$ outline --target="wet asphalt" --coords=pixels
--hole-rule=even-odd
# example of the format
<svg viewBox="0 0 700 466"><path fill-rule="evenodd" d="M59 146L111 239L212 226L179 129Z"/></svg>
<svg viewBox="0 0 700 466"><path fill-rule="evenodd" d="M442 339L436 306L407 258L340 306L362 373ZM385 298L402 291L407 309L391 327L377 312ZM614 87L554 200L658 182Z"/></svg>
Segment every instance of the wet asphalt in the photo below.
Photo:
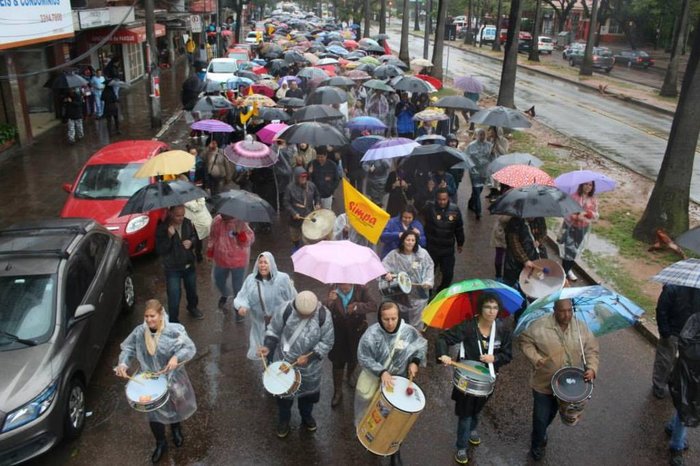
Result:
<svg viewBox="0 0 700 466"><path fill-rule="evenodd" d="M292 433L284 441L275 437L276 405L261 387L262 364L246 359L248 323L239 324L216 308L218 296L212 284L210 266L205 263L197 268L200 305L207 317L199 322L189 319L182 309L183 323L198 347L198 355L186 366L197 394L198 411L182 425L186 442L179 450L172 446L161 464L176 465L377 465L390 463L367 452L357 440L353 428L352 390L345 385L342 405L332 410L330 404L332 393L330 362L326 362L320 403L313 410L320 429L312 434L299 429L299 415L294 412ZM593 395L585 410L583 420L575 427L565 427L557 418L551 426L545 464L658 465L668 463L667 439L662 427L673 411L670 400L655 400L650 391L654 349L636 331L628 329L601 338L601 365ZM165 283L157 257L151 256L134 260L139 310L118 319L87 390L88 416L82 437L71 443L64 443L30 464L35 465L148 465L154 444L145 416L129 408L124 393L124 382L112 374L120 343L141 320L142 303L152 297L165 300ZM0 165L0 191L5 201L0 206L0 218L7 224L24 219L56 216L66 198L60 184L72 181L80 167L93 151L112 141L107 134L104 122L90 121L85 140L73 146L66 144L62 125ZM502 369L495 392L481 416L482 446L470 449L470 464L497 465L530 465L528 458L532 397L528 384L530 368L517 349L512 363ZM435 365L432 330L425 334L431 341L428 367L422 368L416 381L426 394L428 404L402 446L405 465L453 465L456 420L451 399L451 370ZM457 262L455 278L493 277L492 248L488 247L492 223L489 214L477 222L472 214L466 215L467 243ZM126 93L123 105L124 122L120 138L149 138L155 132L149 129L144 87L140 82ZM289 245L284 220L277 220L271 233L258 235L251 255L268 249L276 256L280 270L292 273ZM165 72L161 81L164 120L178 109L179 83L183 77L181 67L175 72ZM161 138L177 148L185 147L187 128L181 117ZM293 276L297 290L309 289L325 296L324 285L297 274ZM698 432L691 430L687 464L700 464ZM460 205L464 215L469 181L460 186Z"/></svg>

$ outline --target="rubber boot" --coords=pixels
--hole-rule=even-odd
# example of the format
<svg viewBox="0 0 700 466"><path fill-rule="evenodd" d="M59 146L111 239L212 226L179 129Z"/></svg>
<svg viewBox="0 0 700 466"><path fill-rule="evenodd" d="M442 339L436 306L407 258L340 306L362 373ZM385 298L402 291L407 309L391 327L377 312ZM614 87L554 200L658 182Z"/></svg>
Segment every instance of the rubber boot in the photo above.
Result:
<svg viewBox="0 0 700 466"><path fill-rule="evenodd" d="M155 422L150 422L150 427L153 434L156 440L156 447L152 455L152 463L158 463L161 459L163 455L167 452L167 444L165 436L165 425L161 423Z"/></svg>
<svg viewBox="0 0 700 466"><path fill-rule="evenodd" d="M400 450L399 449L398 451L389 457L391 458L390 462L391 466L403 466L402 459L401 460Z"/></svg>
<svg viewBox="0 0 700 466"><path fill-rule="evenodd" d="M341 403L343 397L343 393L342 386L344 372L343 369L333 369L333 373L334 393L331 404L332 407L335 407Z"/></svg>
<svg viewBox="0 0 700 466"><path fill-rule="evenodd" d="M347 382L348 386L354 389L356 385L357 379L355 375L355 370L357 366L356 362L352 363L348 363L347 366Z"/></svg>
<svg viewBox="0 0 700 466"><path fill-rule="evenodd" d="M176 447L179 447L183 445L184 441L184 437L181 430L181 426L180 423L175 423L171 425L173 442Z"/></svg>

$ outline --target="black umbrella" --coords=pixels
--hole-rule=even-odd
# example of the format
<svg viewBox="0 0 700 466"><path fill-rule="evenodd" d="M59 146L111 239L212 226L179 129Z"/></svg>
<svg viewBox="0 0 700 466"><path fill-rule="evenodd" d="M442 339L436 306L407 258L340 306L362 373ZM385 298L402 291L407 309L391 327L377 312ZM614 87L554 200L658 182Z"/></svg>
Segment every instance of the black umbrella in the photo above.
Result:
<svg viewBox="0 0 700 466"><path fill-rule="evenodd" d="M304 63L308 61L300 52L293 50L292 51L288 51L284 53L284 60L288 63Z"/></svg>
<svg viewBox="0 0 700 466"><path fill-rule="evenodd" d="M263 107L259 112L259 118L266 121L278 120L281 121L287 121L292 117L282 109L278 108L270 107Z"/></svg>
<svg viewBox="0 0 700 466"><path fill-rule="evenodd" d="M679 236L675 241L678 245L682 247L690 250L695 253L700 254L700 227L696 227L689 230Z"/></svg>
<svg viewBox="0 0 700 466"><path fill-rule="evenodd" d="M529 128L531 125L524 113L513 109L501 106L496 106L479 111L470 117L470 123L507 128Z"/></svg>
<svg viewBox="0 0 700 466"><path fill-rule="evenodd" d="M207 112L213 112L219 110L231 109L234 108L234 105L224 97L220 96L206 96L201 98L194 106L193 111L202 113Z"/></svg>
<svg viewBox="0 0 700 466"><path fill-rule="evenodd" d="M253 82L257 82L260 80L260 76L253 72L251 71L239 70L234 73L237 76L249 79L253 81Z"/></svg>
<svg viewBox="0 0 700 466"><path fill-rule="evenodd" d="M291 125L278 135L289 144L305 143L315 146L325 145L338 146L342 146L348 143L348 139L336 128L328 124L316 122L304 122Z"/></svg>
<svg viewBox="0 0 700 466"><path fill-rule="evenodd" d="M283 56L283 51L282 47L277 44L271 43L265 43L261 49L260 56L267 58L277 58Z"/></svg>
<svg viewBox="0 0 700 466"><path fill-rule="evenodd" d="M566 217L574 213L581 212L582 208L571 196L554 187L539 185L530 185L524 187L511 189L497 199L489 208L491 214L501 214L524 218L545 217Z"/></svg>
<svg viewBox="0 0 700 466"><path fill-rule="evenodd" d="M341 89L330 86L321 86L316 89L307 97L306 102L308 104L325 104L329 105L334 104L340 104L348 101L347 93Z"/></svg>
<svg viewBox="0 0 700 466"><path fill-rule="evenodd" d="M335 76L320 82L321 86L334 86L338 87L353 86L356 84L355 81L345 76Z"/></svg>
<svg viewBox="0 0 700 466"><path fill-rule="evenodd" d="M88 81L81 76L77 74L72 74L63 73L54 79L51 84L51 88L55 90L60 89L66 89L77 88L82 87L88 85Z"/></svg>
<svg viewBox="0 0 700 466"><path fill-rule="evenodd" d="M185 181L175 180L176 181L164 182L160 181L146 186L135 192L128 200L121 211L120 216L123 216L131 214L144 213L155 210L184 204L189 201L209 196L206 192L189 182Z"/></svg>
<svg viewBox="0 0 700 466"><path fill-rule="evenodd" d="M425 81L421 79L411 76L403 76L391 85L397 90L405 91L413 93L425 93L434 92L436 89L432 85ZM376 72L379 68L375 72Z"/></svg>
<svg viewBox="0 0 700 466"><path fill-rule="evenodd" d="M410 67L405 63L397 58L392 56L392 57L385 60L384 59L384 64L389 65L395 66L405 71L409 70Z"/></svg>
<svg viewBox="0 0 700 466"><path fill-rule="evenodd" d="M283 107L294 108L300 108L306 106L305 100L299 98L291 97L285 97L278 100L278 105Z"/></svg>
<svg viewBox="0 0 700 466"><path fill-rule="evenodd" d="M434 105L435 107L442 108L459 110L472 111L479 111L480 107L472 100L466 97L458 95L453 95L451 96L446 96L438 100Z"/></svg>
<svg viewBox="0 0 700 466"><path fill-rule="evenodd" d="M292 121L297 123L307 121L324 121L326 120L343 118L343 113L336 109L328 105L322 105L319 104L315 105L309 105L294 112L291 118Z"/></svg>
<svg viewBox="0 0 700 466"><path fill-rule="evenodd" d="M373 70L372 74L374 78L379 79L387 79L402 75L404 74L401 69L394 65L380 65Z"/></svg>
<svg viewBox="0 0 700 466"><path fill-rule="evenodd" d="M256 194L241 190L231 190L219 194L213 198L214 211L219 214L230 216L248 222L254 222L271 223L275 215L275 209L266 201Z"/></svg>
<svg viewBox="0 0 700 466"><path fill-rule="evenodd" d="M361 58L368 55L365 51L359 49L349 53L345 58L349 60L352 60Z"/></svg>
<svg viewBox="0 0 700 466"><path fill-rule="evenodd" d="M383 53L385 52L385 50L382 46L376 45L367 45L362 49L370 52Z"/></svg>
<svg viewBox="0 0 700 466"><path fill-rule="evenodd" d="M272 72L280 72L288 68L289 64L282 59L276 58L278 59L273 59L268 62L267 68Z"/></svg>
<svg viewBox="0 0 700 466"><path fill-rule="evenodd" d="M377 135L370 135L358 137L352 140L351 144L351 148L359 154L364 155L372 146L378 142L386 139L385 137Z"/></svg>
<svg viewBox="0 0 700 466"><path fill-rule="evenodd" d="M405 158L402 166L404 170L410 173L417 169L434 171L437 170L446 170L457 164L466 160L465 154L454 148L440 144L428 144L417 147Z"/></svg>

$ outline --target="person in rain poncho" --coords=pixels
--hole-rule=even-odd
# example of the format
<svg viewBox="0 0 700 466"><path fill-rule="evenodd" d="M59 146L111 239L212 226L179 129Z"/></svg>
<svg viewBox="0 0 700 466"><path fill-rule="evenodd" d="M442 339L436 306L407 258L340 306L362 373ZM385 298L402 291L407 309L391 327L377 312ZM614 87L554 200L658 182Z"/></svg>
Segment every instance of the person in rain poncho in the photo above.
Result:
<svg viewBox="0 0 700 466"><path fill-rule="evenodd" d="M390 282L398 277L399 272L405 272L413 285L410 294L396 297L403 318L416 328L423 329L423 324L421 320L422 311L427 304L430 290L434 284L434 263L426 249L419 246L419 236L412 229L401 234L399 246L382 259L382 263L388 272L383 278Z"/></svg>
<svg viewBox="0 0 700 466"><path fill-rule="evenodd" d="M368 98L365 105L365 110L368 116L371 116L376 118L383 122L389 129L389 115L390 107L389 102L383 92L378 90L373 92Z"/></svg>
<svg viewBox="0 0 700 466"><path fill-rule="evenodd" d="M481 200L481 194L488 177L487 168L488 164L493 160L492 152L492 144L486 140L486 132L481 128L477 128L475 132L476 139L469 144L466 150L467 156L471 159L473 166L469 172L472 185L472 191L471 196L468 202L468 208L475 213L477 220L481 218L482 209Z"/></svg>
<svg viewBox="0 0 700 466"><path fill-rule="evenodd" d="M166 373L169 381L168 385L169 399L164 406L148 413L151 430L156 440L156 447L152 456L152 462L156 464L167 450L165 431L165 424L171 424L173 441L176 447L180 447L184 441L180 423L190 417L197 409L195 394L183 364L195 357L196 347L181 324L170 323L164 308L158 300L152 299L146 302L143 323L136 327L122 343L117 367L114 369L117 376L128 378L127 370L132 359L136 358L142 372Z"/></svg>
<svg viewBox="0 0 700 466"><path fill-rule="evenodd" d="M251 360L259 359L256 352L263 344L266 328L274 315L283 307L285 303L295 298L297 293L288 274L278 271L275 259L270 252L265 251L258 255L252 273L247 276L241 289L234 299L233 305L239 315L244 316L250 313L251 327L247 357Z"/></svg>
<svg viewBox="0 0 700 466"><path fill-rule="evenodd" d="M275 313L267 329L263 347L258 350L259 357L266 357L272 353L274 360L283 360L289 363L294 363L301 376L301 384L297 392L289 396L277 397L278 413L277 437L283 438L289 435L292 406L296 397L303 427L311 433L318 428L312 413L313 405L320 400L320 392L322 363L334 345L334 334L332 318L327 308L320 303L314 293L307 291L302 291L280 311Z"/></svg>
<svg viewBox="0 0 700 466"><path fill-rule="evenodd" d="M372 200L376 204L381 207L383 204L383 199L386 193L385 190L385 185L392 167L391 161L384 159L380 160L361 162L362 169L367 173L366 180L366 185L364 194Z"/></svg>
<svg viewBox="0 0 700 466"><path fill-rule="evenodd" d="M381 304L378 311L378 322L370 326L360 339L357 354L358 362L362 370L356 385L354 405L354 416L356 429L364 416L381 383L385 387L393 387L393 376L401 376L415 378L419 367L425 364L427 352L427 340L421 336L420 332L400 318L398 305L390 300ZM399 450L391 458L391 465L402 465Z"/></svg>

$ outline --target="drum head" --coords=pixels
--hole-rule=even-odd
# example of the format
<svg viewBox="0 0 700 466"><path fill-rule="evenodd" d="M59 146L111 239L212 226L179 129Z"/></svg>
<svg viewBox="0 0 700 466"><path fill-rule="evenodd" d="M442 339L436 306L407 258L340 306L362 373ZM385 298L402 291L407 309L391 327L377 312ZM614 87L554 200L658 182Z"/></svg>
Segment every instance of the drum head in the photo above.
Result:
<svg viewBox="0 0 700 466"><path fill-rule="evenodd" d="M540 298L551 294L563 288L565 281L565 276L564 271L560 264L550 259L539 259L532 262L539 268L534 270L523 268L519 277L519 283L522 290L527 296L534 298Z"/></svg>
<svg viewBox="0 0 700 466"><path fill-rule="evenodd" d="M332 210L324 209L320 209L309 214L302 224L302 232L304 237L312 241L319 241L327 238L330 233L332 233L335 223L335 215Z"/></svg>
<svg viewBox="0 0 700 466"><path fill-rule="evenodd" d="M557 371L552 378L551 386L555 396L559 399L565 402L574 403L582 401L590 397L593 387L591 383L584 381L584 371L576 367L566 367Z"/></svg>
<svg viewBox="0 0 700 466"><path fill-rule="evenodd" d="M135 403L144 404L150 403L156 401L167 393L167 379L165 375L160 375L156 378L146 377L144 373L138 373L126 385L126 395L129 400Z"/></svg>
<svg viewBox="0 0 700 466"><path fill-rule="evenodd" d="M401 291L405 294L410 294L412 286L411 281L409 275L405 272L399 272L397 276L397 280Z"/></svg>
<svg viewBox="0 0 700 466"><path fill-rule="evenodd" d="M469 366L473 368L473 370L468 370L457 367L455 367L455 371L456 371L465 378L468 379L481 381L488 382L491 380L491 376L487 366L479 362L470 360L462 360L458 362L463 365Z"/></svg>
<svg viewBox="0 0 700 466"><path fill-rule="evenodd" d="M282 395L288 392L295 382L295 369L288 363L281 361L277 361L268 365L267 369L263 374L263 384L265 389L272 395ZM290 369L286 372L282 371L281 367L283 363Z"/></svg>
<svg viewBox="0 0 700 466"><path fill-rule="evenodd" d="M402 411L409 413L414 413L422 411L425 407L425 397L422 391L415 382L412 385L413 393L408 395L407 390L409 379L399 376L393 376L394 387L392 391L388 391L386 387L382 386L382 392L384 396L393 406Z"/></svg>

